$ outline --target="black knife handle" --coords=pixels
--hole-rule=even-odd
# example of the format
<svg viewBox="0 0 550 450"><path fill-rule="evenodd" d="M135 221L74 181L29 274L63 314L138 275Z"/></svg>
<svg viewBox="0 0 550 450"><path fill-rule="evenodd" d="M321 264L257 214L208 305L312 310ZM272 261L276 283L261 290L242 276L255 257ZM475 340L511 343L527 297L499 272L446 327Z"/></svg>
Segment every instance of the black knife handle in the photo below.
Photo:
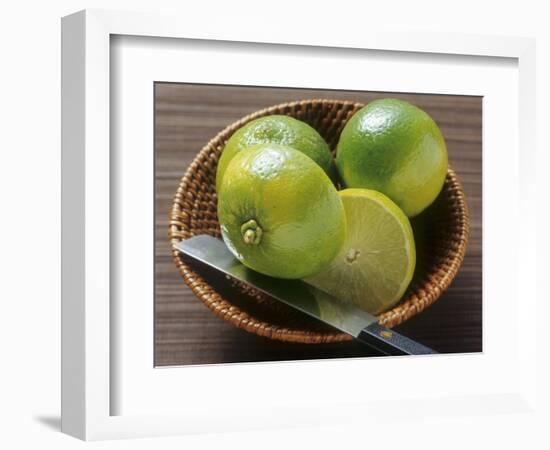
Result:
<svg viewBox="0 0 550 450"><path fill-rule="evenodd" d="M375 322L362 330L357 338L360 341L388 356L407 355L437 354L437 352L417 342L380 325Z"/></svg>

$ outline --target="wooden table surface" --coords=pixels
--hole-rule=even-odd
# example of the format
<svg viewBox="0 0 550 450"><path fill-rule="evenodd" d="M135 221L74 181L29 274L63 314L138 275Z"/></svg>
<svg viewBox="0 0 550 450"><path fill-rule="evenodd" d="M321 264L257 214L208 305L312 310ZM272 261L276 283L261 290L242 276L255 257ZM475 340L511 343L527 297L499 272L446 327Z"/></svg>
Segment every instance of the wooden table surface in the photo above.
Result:
<svg viewBox="0 0 550 450"><path fill-rule="evenodd" d="M155 366L324 358L333 357L365 356L371 354L368 349L354 342L325 345L294 344L269 340L236 328L216 316L196 298L184 283L172 261L168 237L168 216L173 196L184 172L198 151L223 128L243 116L262 108L284 102L310 98L326 98L350 100L366 103L376 98L391 97L407 100L427 111L438 123L446 140L451 164L463 183L471 215L471 233L467 253L460 271L450 287L435 304L395 329L441 352L478 352L482 349L482 97L315 90L157 83L155 89L155 360Z"/></svg>

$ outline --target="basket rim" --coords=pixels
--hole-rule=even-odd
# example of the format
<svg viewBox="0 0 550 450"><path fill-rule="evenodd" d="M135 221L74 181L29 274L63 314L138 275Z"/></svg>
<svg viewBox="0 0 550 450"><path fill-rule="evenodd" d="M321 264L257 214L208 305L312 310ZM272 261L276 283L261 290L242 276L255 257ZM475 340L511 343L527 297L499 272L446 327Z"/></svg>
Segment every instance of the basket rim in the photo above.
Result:
<svg viewBox="0 0 550 450"><path fill-rule="evenodd" d="M329 332L310 331L306 329L293 329L272 324L257 318L236 306L219 294L199 275L183 262L175 246L182 240L191 237L193 233L181 230L186 226L181 219L189 216L181 207L193 174L201 168L201 162L216 153L216 149L239 128L254 119L276 113L283 114L286 109L289 113L293 108L315 103L330 104L356 109L361 108L364 104L347 100L319 99L307 99L273 105L251 113L232 123L215 135L197 154L186 170L178 185L169 215L169 229L168 236L171 243L172 257L183 279L193 292L212 312L236 326L245 330L268 338L291 342L318 344L349 341L353 339L350 335L336 330ZM458 176L449 164L444 189L448 186L456 197L459 208L460 232L455 241L456 247L452 258L443 262L447 269L441 278L431 277L429 288L425 285L387 311L377 316L379 324L391 328L402 323L422 311L435 302L450 284L458 272L465 255L469 236L469 212L463 188Z"/></svg>

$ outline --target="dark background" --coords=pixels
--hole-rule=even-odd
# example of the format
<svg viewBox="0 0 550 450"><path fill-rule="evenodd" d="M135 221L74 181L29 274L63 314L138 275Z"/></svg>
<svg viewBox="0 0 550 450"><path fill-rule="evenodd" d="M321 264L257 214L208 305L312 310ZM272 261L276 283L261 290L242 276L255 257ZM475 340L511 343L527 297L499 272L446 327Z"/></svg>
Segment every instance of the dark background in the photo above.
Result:
<svg viewBox="0 0 550 450"><path fill-rule="evenodd" d="M156 366L321 358L334 357L369 356L369 350L354 342L319 345L297 344L270 340L239 329L217 317L195 297L183 281L172 260L168 238L168 217L174 193L188 165L203 146L221 130L243 116L262 108L284 102L312 98L342 99L366 103L377 98L392 97L409 101L428 112L439 125L446 140L451 164L463 183L470 211L470 239L463 265L452 284L436 303L394 329L442 352L478 352L482 350L482 97L299 89L155 83L155 362Z"/></svg>

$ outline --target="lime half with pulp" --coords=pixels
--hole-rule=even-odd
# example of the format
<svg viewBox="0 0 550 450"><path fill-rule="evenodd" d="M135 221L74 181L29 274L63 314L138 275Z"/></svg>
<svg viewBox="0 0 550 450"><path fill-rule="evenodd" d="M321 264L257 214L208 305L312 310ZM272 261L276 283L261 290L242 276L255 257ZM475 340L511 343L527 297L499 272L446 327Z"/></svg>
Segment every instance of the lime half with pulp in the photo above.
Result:
<svg viewBox="0 0 550 450"><path fill-rule="evenodd" d="M361 189L347 189L339 192L345 210L347 226L347 237L341 250L327 270L306 279L305 281L343 301L353 303L372 314L380 314L398 303L412 279L415 266L416 256L413 233L409 220L401 209L385 195L373 190Z"/></svg>

